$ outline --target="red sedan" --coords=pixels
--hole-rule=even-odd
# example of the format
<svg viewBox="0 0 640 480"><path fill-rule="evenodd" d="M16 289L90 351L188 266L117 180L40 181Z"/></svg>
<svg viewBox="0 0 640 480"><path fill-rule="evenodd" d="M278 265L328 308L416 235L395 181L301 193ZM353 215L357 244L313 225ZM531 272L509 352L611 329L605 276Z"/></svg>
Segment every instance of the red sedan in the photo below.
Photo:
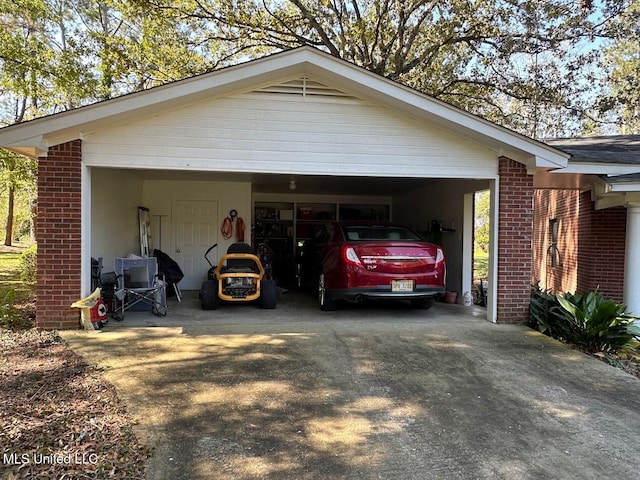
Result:
<svg viewBox="0 0 640 480"><path fill-rule="evenodd" d="M303 278L316 277L319 305L322 310L334 310L338 301L360 302L365 299L388 298L409 299L413 305L427 308L445 291L446 271L444 254L441 247L424 241L418 234L402 226L364 222L337 222L322 227L311 240L306 243L301 252L301 274Z"/></svg>

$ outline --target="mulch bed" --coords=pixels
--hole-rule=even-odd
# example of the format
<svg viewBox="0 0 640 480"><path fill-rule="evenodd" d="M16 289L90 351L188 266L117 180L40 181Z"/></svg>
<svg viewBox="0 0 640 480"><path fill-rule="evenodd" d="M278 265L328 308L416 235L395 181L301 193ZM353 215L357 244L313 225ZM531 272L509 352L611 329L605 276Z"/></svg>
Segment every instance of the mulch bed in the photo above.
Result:
<svg viewBox="0 0 640 480"><path fill-rule="evenodd" d="M637 353L632 355L628 354L614 354L596 353L591 355L606 363L622 370L630 374L640 378L640 355Z"/></svg>
<svg viewBox="0 0 640 480"><path fill-rule="evenodd" d="M88 364L65 344L56 333L32 329L21 332L0 331L0 443L2 454L0 461L0 478L4 480L21 478L38 479L144 479L145 463L151 451L137 439L132 428L133 422L117 397L114 387L105 380L97 368Z"/></svg>

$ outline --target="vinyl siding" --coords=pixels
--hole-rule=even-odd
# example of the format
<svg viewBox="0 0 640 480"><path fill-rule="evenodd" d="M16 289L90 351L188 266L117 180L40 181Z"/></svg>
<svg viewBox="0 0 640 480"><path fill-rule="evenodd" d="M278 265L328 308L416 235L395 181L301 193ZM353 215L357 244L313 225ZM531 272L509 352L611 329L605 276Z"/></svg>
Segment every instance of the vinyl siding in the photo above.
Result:
<svg viewBox="0 0 640 480"><path fill-rule="evenodd" d="M351 97L254 92L233 97L217 99L192 105L100 131L84 133L84 162L92 166L219 171L381 176L450 177L464 178L491 177L497 174L497 153L457 134L396 113L388 109L363 102Z"/></svg>

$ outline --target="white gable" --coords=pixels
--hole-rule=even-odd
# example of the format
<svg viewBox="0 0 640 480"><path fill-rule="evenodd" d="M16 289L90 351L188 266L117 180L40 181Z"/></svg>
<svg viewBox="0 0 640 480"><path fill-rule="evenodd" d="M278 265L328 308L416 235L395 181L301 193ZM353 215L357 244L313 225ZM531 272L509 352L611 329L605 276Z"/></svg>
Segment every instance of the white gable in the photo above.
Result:
<svg viewBox="0 0 640 480"><path fill-rule="evenodd" d="M159 87L18 125L0 129L0 145L33 156L46 154L47 147L95 132L144 119L152 115L162 116L183 106L209 102L214 99L230 99L247 92L282 93L272 90L277 87L286 91L300 89L296 83L305 77L313 80L306 90L305 99L325 89L320 96L346 99L353 97L389 110L397 115L426 122L430 125L456 134L493 150L495 154L508 156L531 167L566 167L568 155L548 146L501 127L310 47L302 47L275 55ZM306 105L300 113L305 124L311 125L312 110ZM336 111L329 111L327 115L335 115ZM137 146L131 146L138 152Z"/></svg>
<svg viewBox="0 0 640 480"><path fill-rule="evenodd" d="M253 92L200 102L116 126L85 133L83 139L83 158L88 166L235 172L255 172L340 175L486 178L496 176L496 152L456 133L357 98L307 77L299 78L261 88Z"/></svg>

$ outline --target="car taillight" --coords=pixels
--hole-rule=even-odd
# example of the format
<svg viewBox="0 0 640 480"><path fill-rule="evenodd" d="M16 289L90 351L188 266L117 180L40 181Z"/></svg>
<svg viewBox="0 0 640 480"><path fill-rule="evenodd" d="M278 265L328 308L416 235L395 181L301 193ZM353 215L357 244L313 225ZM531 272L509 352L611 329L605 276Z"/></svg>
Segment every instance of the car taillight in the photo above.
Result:
<svg viewBox="0 0 640 480"><path fill-rule="evenodd" d="M355 251L352 246L346 245L342 247L342 251L343 259L348 263L356 265L361 265L361 262Z"/></svg>
<svg viewBox="0 0 640 480"><path fill-rule="evenodd" d="M438 265L444 262L444 254L442 249L440 248L437 249L436 261L436 265Z"/></svg>

